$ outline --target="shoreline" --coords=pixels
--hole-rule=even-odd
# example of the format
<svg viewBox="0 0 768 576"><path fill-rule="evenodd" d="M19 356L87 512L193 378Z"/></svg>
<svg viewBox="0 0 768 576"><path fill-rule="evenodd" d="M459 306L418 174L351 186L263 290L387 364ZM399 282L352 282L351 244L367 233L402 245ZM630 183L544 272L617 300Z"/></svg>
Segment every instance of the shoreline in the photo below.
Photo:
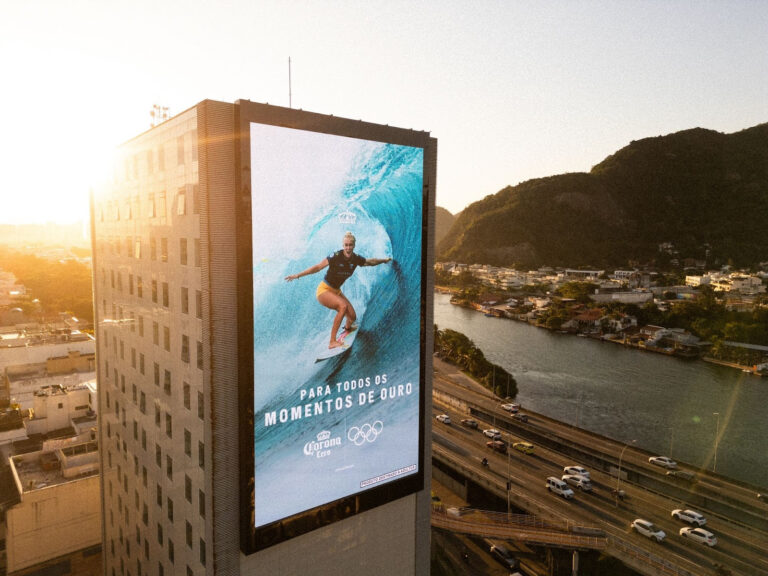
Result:
<svg viewBox="0 0 768 576"><path fill-rule="evenodd" d="M453 302L451 298L451 304L457 306L482 313L487 316L507 320L511 320L525 323L537 328L558 332L564 334L579 336L602 342L607 342L621 345L628 348L670 356L685 360L700 360L708 363L739 370L744 373L759 377L768 376L755 370L753 367L706 356L699 356L693 357L675 353L667 350L630 344L622 340L590 335L585 333L572 333L568 331L558 331L519 319L507 316L503 316L487 313L481 305L473 302L468 305ZM446 295L453 295L457 292L453 289L442 286L436 286L434 290L438 293Z"/></svg>

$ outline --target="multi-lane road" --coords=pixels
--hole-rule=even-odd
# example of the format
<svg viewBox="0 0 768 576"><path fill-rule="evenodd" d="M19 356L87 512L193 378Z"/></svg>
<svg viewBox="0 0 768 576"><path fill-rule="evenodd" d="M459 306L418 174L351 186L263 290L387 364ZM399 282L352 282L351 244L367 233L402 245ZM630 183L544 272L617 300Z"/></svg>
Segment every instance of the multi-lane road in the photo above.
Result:
<svg viewBox="0 0 768 576"><path fill-rule="evenodd" d="M509 499L512 506L552 521L562 521L571 526L598 528L606 533L609 543L608 552L649 574L659 574L659 565L669 568L668 573L713 574L719 564L736 575L768 575L768 504L758 501L754 489L696 469L696 482L689 482L666 476L665 469L648 463L649 454L630 442L620 443L529 412L527 423L514 420L500 406L500 402L445 365L436 362L433 396L432 431L435 456L458 464L480 482L504 492L509 481ZM574 487L575 497L569 501L548 491L546 477L561 477L565 466L576 464L590 470L593 487L592 492L582 492ZM671 517L671 510L680 508L697 510L707 518L704 528L718 536L718 545L711 547L682 538L678 530L689 525ZM506 443L528 441L536 446L532 455L511 449L506 456L488 448L482 429L499 428ZM661 545L631 530L630 523L637 518L649 519L667 534ZM480 424L477 430L460 425L463 418L472 418ZM447 426L434 417L445 412L453 423ZM613 494L617 486L627 494L622 501ZM481 465L482 457L488 458L489 468Z"/></svg>

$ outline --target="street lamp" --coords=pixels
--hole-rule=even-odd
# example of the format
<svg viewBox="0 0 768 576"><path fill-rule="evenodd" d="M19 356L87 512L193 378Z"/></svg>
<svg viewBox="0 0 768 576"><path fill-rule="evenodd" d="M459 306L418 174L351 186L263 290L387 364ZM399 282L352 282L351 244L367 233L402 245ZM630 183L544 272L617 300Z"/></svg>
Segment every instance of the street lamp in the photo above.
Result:
<svg viewBox="0 0 768 576"><path fill-rule="evenodd" d="M624 453L629 446L629 445L633 444L637 441L633 439L627 443L626 443L621 452L618 465L617 484L616 491L616 495L618 498L620 493L619 486L620 488L621 472L621 465Z"/></svg>
<svg viewBox="0 0 768 576"><path fill-rule="evenodd" d="M713 472L716 472L717 460L717 456L719 444L719 422L720 416L719 412L714 412L712 416L716 416L716 431L715 440L714 455L713 468Z"/></svg>

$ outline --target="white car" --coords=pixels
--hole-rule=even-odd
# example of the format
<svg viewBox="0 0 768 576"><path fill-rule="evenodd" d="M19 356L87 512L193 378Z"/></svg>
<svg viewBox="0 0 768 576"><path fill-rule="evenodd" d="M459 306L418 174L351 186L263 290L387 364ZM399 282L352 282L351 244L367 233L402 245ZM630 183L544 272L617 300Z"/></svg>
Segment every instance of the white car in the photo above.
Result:
<svg viewBox="0 0 768 576"><path fill-rule="evenodd" d="M657 542L662 542L666 536L665 532L660 529L651 522L643 519L635 519L630 523L630 527L638 533L654 540Z"/></svg>
<svg viewBox="0 0 768 576"><path fill-rule="evenodd" d="M585 478L590 479L590 472L584 468L580 466L574 465L570 465L563 468L563 473L567 475L575 475L582 476Z"/></svg>
<svg viewBox="0 0 768 576"><path fill-rule="evenodd" d="M445 423L443 424L449 425L451 424L451 420L449 416L446 414L441 414L435 417L440 422Z"/></svg>
<svg viewBox="0 0 768 576"><path fill-rule="evenodd" d="M562 480L571 485L582 491L587 492L591 491L592 487L591 483L589 479L581 475L567 474L561 476Z"/></svg>
<svg viewBox="0 0 768 576"><path fill-rule="evenodd" d="M513 414L518 412L519 411L520 405L516 403L507 403L501 405L501 408Z"/></svg>
<svg viewBox="0 0 768 576"><path fill-rule="evenodd" d="M677 469L677 463L669 457L663 456L656 456L648 458L649 463L669 469Z"/></svg>
<svg viewBox="0 0 768 576"><path fill-rule="evenodd" d="M705 544L711 547L715 546L717 543L717 538L710 532L701 528L696 528L684 527L679 530L680 536L686 538Z"/></svg>
<svg viewBox="0 0 768 576"><path fill-rule="evenodd" d="M501 434L499 430L491 428L493 429L485 429L483 430L483 434L488 437L494 439L501 439Z"/></svg>
<svg viewBox="0 0 768 576"><path fill-rule="evenodd" d="M695 524L700 527L706 524L706 518L699 513L689 509L684 510L680 509L676 509L671 512L671 516L676 519L681 520L690 524Z"/></svg>

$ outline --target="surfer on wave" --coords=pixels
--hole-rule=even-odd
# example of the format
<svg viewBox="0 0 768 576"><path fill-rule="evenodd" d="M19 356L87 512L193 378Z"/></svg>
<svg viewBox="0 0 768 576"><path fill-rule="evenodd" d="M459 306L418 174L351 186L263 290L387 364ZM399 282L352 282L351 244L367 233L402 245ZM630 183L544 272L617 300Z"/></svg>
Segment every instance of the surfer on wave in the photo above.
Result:
<svg viewBox="0 0 768 576"><path fill-rule="evenodd" d="M355 322L357 317L353 306L341 291L341 286L354 272L358 266L375 266L392 261L392 258L366 258L354 253L356 238L351 232L346 232L343 238L343 249L335 252L320 262L299 273L287 276L285 280L289 282L304 276L317 273L328 266L328 270L316 291L317 300L325 307L336 311L330 337L329 349L338 347L343 345L336 336L342 322L346 316L345 331L351 332L358 328Z"/></svg>

